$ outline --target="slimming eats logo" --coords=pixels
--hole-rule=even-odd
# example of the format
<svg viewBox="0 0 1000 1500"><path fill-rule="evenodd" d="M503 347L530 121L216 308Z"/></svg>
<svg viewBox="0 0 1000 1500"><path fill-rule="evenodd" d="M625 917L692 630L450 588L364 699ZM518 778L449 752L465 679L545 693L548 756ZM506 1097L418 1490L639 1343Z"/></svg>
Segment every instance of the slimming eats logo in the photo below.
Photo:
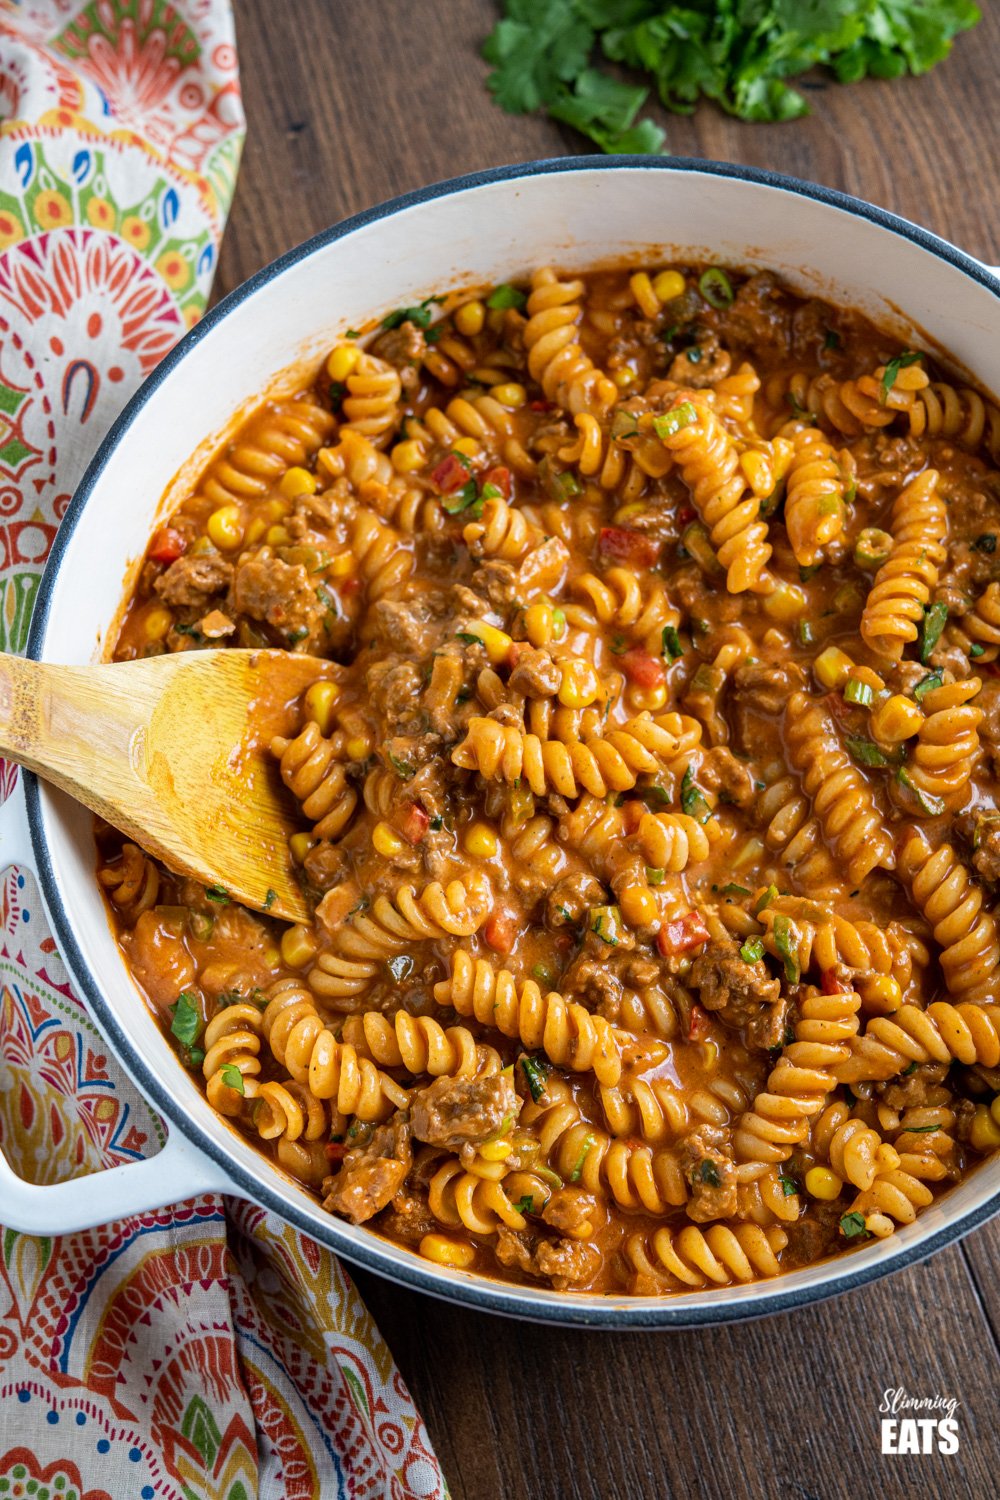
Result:
<svg viewBox="0 0 1000 1500"><path fill-rule="evenodd" d="M881 1415L881 1450L883 1454L897 1455L938 1453L951 1456L959 1451L958 1423L955 1414L961 1404L955 1397L938 1395L923 1397L911 1396L904 1387L884 1390L879 1409Z"/></svg>

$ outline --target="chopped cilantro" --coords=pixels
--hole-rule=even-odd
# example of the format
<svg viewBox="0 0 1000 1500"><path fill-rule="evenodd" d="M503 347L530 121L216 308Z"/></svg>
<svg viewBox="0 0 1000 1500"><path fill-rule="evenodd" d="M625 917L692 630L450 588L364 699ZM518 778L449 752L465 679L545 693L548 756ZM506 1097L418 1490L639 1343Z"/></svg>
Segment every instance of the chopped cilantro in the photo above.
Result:
<svg viewBox="0 0 1000 1500"><path fill-rule="evenodd" d="M825 352L841 348L841 340L839 334L835 331L831 329L827 329L822 347Z"/></svg>
<svg viewBox="0 0 1000 1500"><path fill-rule="evenodd" d="M466 645L478 644L482 646L484 644L481 638L472 632L459 631L455 633L455 638Z"/></svg>
<svg viewBox="0 0 1000 1500"><path fill-rule="evenodd" d="M183 1061L185 1065L193 1069L199 1068L204 1061L206 1055L203 1049L197 1047L184 1049Z"/></svg>
<svg viewBox="0 0 1000 1500"><path fill-rule="evenodd" d="M920 352L907 350L889 360L885 366L882 378L879 398L880 404L885 405L900 370L916 363L924 357Z"/></svg>
<svg viewBox="0 0 1000 1500"><path fill-rule="evenodd" d="M913 696L920 704L927 693L941 686L943 682L943 669L938 669L927 674L916 683L913 689Z"/></svg>
<svg viewBox="0 0 1000 1500"><path fill-rule="evenodd" d="M977 537L973 544L976 549L984 553L991 554L995 553L997 544L997 536L993 533L984 533Z"/></svg>
<svg viewBox="0 0 1000 1500"><path fill-rule="evenodd" d="M860 736L846 736L844 742L850 755L858 764L871 768L883 768L888 766L891 762L885 753L871 740Z"/></svg>
<svg viewBox="0 0 1000 1500"><path fill-rule="evenodd" d="M985 647L979 643L973 643L970 647L968 655L972 659L977 659L985 654Z"/></svg>
<svg viewBox="0 0 1000 1500"><path fill-rule="evenodd" d="M525 1194L513 1205L515 1212L525 1215L534 1213L534 1200L532 1194Z"/></svg>
<svg viewBox="0 0 1000 1500"><path fill-rule="evenodd" d="M212 901L221 904L227 904L230 899L229 894L226 888L220 885L213 885L205 888L205 896Z"/></svg>
<svg viewBox="0 0 1000 1500"><path fill-rule="evenodd" d="M621 940L623 930L621 915L618 906L597 906L590 909L590 930L608 946L617 946Z"/></svg>
<svg viewBox="0 0 1000 1500"><path fill-rule="evenodd" d="M246 1092L243 1074L236 1064L230 1063L222 1065L221 1072L222 1082L240 1095L245 1097Z"/></svg>
<svg viewBox="0 0 1000 1500"><path fill-rule="evenodd" d="M192 1047L200 1034L202 1027L201 1017L194 996L186 992L181 992L176 1002L170 1009L172 1016L170 1032L183 1046Z"/></svg>
<svg viewBox="0 0 1000 1500"><path fill-rule="evenodd" d="M841 1216L839 1223L841 1232L847 1240L854 1239L867 1234L864 1215L856 1211Z"/></svg>
<svg viewBox="0 0 1000 1500"><path fill-rule="evenodd" d="M430 296L422 301L419 305L397 309L384 316L380 326L382 330L387 331L397 328L404 322L409 322L421 329L427 329L431 320L431 310L432 304L443 302L442 296Z"/></svg>
<svg viewBox="0 0 1000 1500"><path fill-rule="evenodd" d="M896 774L897 783L911 793L922 813L931 817L938 816L945 811L945 802L943 798L924 791L914 783L905 767L901 767Z"/></svg>
<svg viewBox="0 0 1000 1500"><path fill-rule="evenodd" d="M487 300L487 307L494 310L504 310L512 308L520 308L525 305L527 298L526 294L511 284L503 283L493 290Z"/></svg>
<svg viewBox="0 0 1000 1500"><path fill-rule="evenodd" d="M361 331L350 327L345 333L344 337L355 339L360 337Z"/></svg>
<svg viewBox="0 0 1000 1500"><path fill-rule="evenodd" d="M701 1182L712 1187L720 1187L721 1179L715 1163L707 1158L702 1160L697 1169L697 1175Z"/></svg>
<svg viewBox="0 0 1000 1500"><path fill-rule="evenodd" d="M695 781L693 764L689 764L684 772L681 785L681 809L686 815L694 817L696 821L703 825L711 819L712 811L702 790Z"/></svg>
<svg viewBox="0 0 1000 1500"><path fill-rule="evenodd" d="M277 892L272 888L268 888L262 908L266 911L270 910L277 898Z"/></svg>
<svg viewBox="0 0 1000 1500"><path fill-rule="evenodd" d="M685 653L676 627L669 625L663 627L661 634L661 655L675 661Z"/></svg>
<svg viewBox="0 0 1000 1500"><path fill-rule="evenodd" d="M779 1174L779 1179L784 1196L789 1197L794 1195L797 1191L797 1182L791 1177L784 1174Z"/></svg>
<svg viewBox="0 0 1000 1500"><path fill-rule="evenodd" d="M399 758L387 751L387 757L396 773L401 779L408 780L415 774L415 768L406 761Z"/></svg>

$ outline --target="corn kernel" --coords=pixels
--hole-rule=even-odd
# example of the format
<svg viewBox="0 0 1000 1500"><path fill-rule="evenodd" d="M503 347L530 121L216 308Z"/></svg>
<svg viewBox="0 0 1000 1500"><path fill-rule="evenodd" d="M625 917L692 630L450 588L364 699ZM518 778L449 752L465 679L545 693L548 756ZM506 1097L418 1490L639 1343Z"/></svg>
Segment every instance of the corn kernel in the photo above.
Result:
<svg viewBox="0 0 1000 1500"><path fill-rule="evenodd" d="M916 735L924 721L924 714L919 705L901 694L894 694L873 711L870 722L872 733L876 740L889 743L898 743Z"/></svg>
<svg viewBox="0 0 1000 1500"><path fill-rule="evenodd" d="M211 514L206 525L207 534L214 545L221 550L231 550L240 546L243 539L243 525L241 513L236 505L222 507Z"/></svg>
<svg viewBox="0 0 1000 1500"><path fill-rule="evenodd" d="M969 1140L974 1149L982 1153L991 1152L1000 1148L1000 1125L994 1117L991 1107L981 1104L976 1106L975 1112L971 1126Z"/></svg>
<svg viewBox="0 0 1000 1500"><path fill-rule="evenodd" d="M866 1013L889 1015L898 1010L902 1002L902 988L893 975L877 975L860 978L855 983L862 1000Z"/></svg>
<svg viewBox="0 0 1000 1500"><path fill-rule="evenodd" d="M523 622L525 634L529 642L536 647L545 646L554 636L554 614L551 604L537 603L528 607L525 611Z"/></svg>
<svg viewBox="0 0 1000 1500"><path fill-rule="evenodd" d="M281 521L289 514L290 504L286 499L272 498L261 509L260 514L268 523L273 524Z"/></svg>
<svg viewBox="0 0 1000 1500"><path fill-rule="evenodd" d="M314 493L318 487L318 480L307 470L299 466L293 466L284 475L279 486L282 495L291 502L300 496Z"/></svg>
<svg viewBox="0 0 1000 1500"><path fill-rule="evenodd" d="M662 302L668 302L683 294L686 289L686 282L682 274L675 270L668 270L659 273L652 281L652 288L657 298Z"/></svg>
<svg viewBox="0 0 1000 1500"><path fill-rule="evenodd" d="M641 712L646 710L657 711L665 706L668 696L668 691L665 683L660 683L647 688L641 688L633 685L628 689L627 698L629 706L637 712Z"/></svg>
<svg viewBox="0 0 1000 1500"><path fill-rule="evenodd" d="M159 641L165 637L173 622L172 613L162 605L154 605L146 614L143 624L144 633L148 641Z"/></svg>
<svg viewBox="0 0 1000 1500"><path fill-rule="evenodd" d="M462 305L454 312L453 319L456 330L465 337L474 337L482 331L485 322L486 308L481 300L473 300Z"/></svg>
<svg viewBox="0 0 1000 1500"><path fill-rule="evenodd" d="M282 936L280 945L282 958L285 964L292 968L302 968L312 960L317 950L316 940L308 927L298 924L286 929Z"/></svg>
<svg viewBox="0 0 1000 1500"><path fill-rule="evenodd" d="M490 662L494 665L499 665L505 660L513 643L512 638L505 632L483 621L478 621L470 627L469 633L475 636L482 642Z"/></svg>
<svg viewBox="0 0 1000 1500"><path fill-rule="evenodd" d="M848 655L835 646L828 646L814 659L813 668L820 685L829 690L839 689L852 674L855 665Z"/></svg>
<svg viewBox="0 0 1000 1500"><path fill-rule="evenodd" d="M991 1115L995 1122L1000 1126L1000 1093L993 1100L990 1106Z"/></svg>
<svg viewBox="0 0 1000 1500"><path fill-rule="evenodd" d="M421 467L424 462L424 450L420 442L414 439L410 439L396 444L392 449L390 455L392 465L396 472L401 474L413 472Z"/></svg>
<svg viewBox="0 0 1000 1500"><path fill-rule="evenodd" d="M452 445L452 451L460 454L466 457L471 458L477 457L481 450L481 446L475 439L470 436L463 436Z"/></svg>
<svg viewBox="0 0 1000 1500"><path fill-rule="evenodd" d="M267 529L267 523L259 517L257 517L250 521L245 534L245 542L249 545L254 545L263 537Z"/></svg>
<svg viewBox="0 0 1000 1500"><path fill-rule="evenodd" d="M273 969L277 967L280 961L281 956L278 948L273 946L267 948L264 953L264 963L268 968Z"/></svg>
<svg viewBox="0 0 1000 1500"><path fill-rule="evenodd" d="M297 832L289 837L289 846L293 859L301 865L313 842L312 836L305 832Z"/></svg>
<svg viewBox="0 0 1000 1500"><path fill-rule="evenodd" d="M304 695L304 708L309 721L316 723L323 735L328 737L332 727L334 706L340 694L339 686L333 681L322 680L312 684Z"/></svg>
<svg viewBox="0 0 1000 1500"><path fill-rule="evenodd" d="M588 662L581 660L572 660L563 664L562 679L558 691L558 699L565 707L573 709L583 709L594 703L601 694L600 680L595 670Z"/></svg>
<svg viewBox="0 0 1000 1500"><path fill-rule="evenodd" d="M635 927L649 926L656 921L659 913L658 904L652 892L644 886L631 886L624 889L619 895L619 907L623 920L629 925Z"/></svg>
<svg viewBox="0 0 1000 1500"><path fill-rule="evenodd" d="M362 761L367 758L370 750L370 744L366 736L358 735L349 738L345 745L345 750L349 759L353 761Z"/></svg>
<svg viewBox="0 0 1000 1500"><path fill-rule="evenodd" d="M511 1153L513 1149L512 1140L504 1138L499 1140L485 1142L479 1149L479 1155L489 1162L497 1162L504 1161Z"/></svg>
<svg viewBox="0 0 1000 1500"><path fill-rule="evenodd" d="M806 594L801 586L781 580L770 594L764 598L764 610L772 618L784 623L795 621L806 612L808 605Z"/></svg>
<svg viewBox="0 0 1000 1500"><path fill-rule="evenodd" d="M720 1055L720 1049L717 1043L711 1040L705 1040L700 1044L702 1053L703 1065L708 1071L714 1071L717 1066Z"/></svg>
<svg viewBox="0 0 1000 1500"><path fill-rule="evenodd" d="M334 349L327 360L327 372L333 381L342 382L355 370L359 362L361 351L354 344L343 344Z"/></svg>
<svg viewBox="0 0 1000 1500"><path fill-rule="evenodd" d="M388 859L393 859L399 856L406 847L405 840L383 821L377 824L371 833L372 845L379 854Z"/></svg>
<svg viewBox="0 0 1000 1500"><path fill-rule="evenodd" d="M493 386L490 394L504 406L514 410L521 407L526 403L527 395L524 385L514 382L507 382Z"/></svg>
<svg viewBox="0 0 1000 1500"><path fill-rule="evenodd" d="M613 371L611 377L617 387L621 390L627 389L635 380L635 373L627 366L623 366Z"/></svg>
<svg viewBox="0 0 1000 1500"><path fill-rule="evenodd" d="M285 526L281 525L274 525L268 528L266 535L266 540L269 546L278 546L287 545L290 540L290 535Z"/></svg>
<svg viewBox="0 0 1000 1500"><path fill-rule="evenodd" d="M805 1176L805 1186L808 1193L813 1197L822 1201L832 1201L838 1197L843 1187L843 1181L827 1167L817 1166L808 1170Z"/></svg>
<svg viewBox="0 0 1000 1500"><path fill-rule="evenodd" d="M463 838L463 845L467 853L478 858L488 859L496 856L498 849L498 841L495 831L487 824L483 822L473 822L466 831Z"/></svg>
<svg viewBox="0 0 1000 1500"><path fill-rule="evenodd" d="M644 272L637 272L630 277L629 285L636 302L645 317L652 319L657 317L660 311L660 302L649 276Z"/></svg>
<svg viewBox="0 0 1000 1500"><path fill-rule="evenodd" d="M334 555L327 571L330 577L344 577L350 574L355 564L354 553L349 548Z"/></svg>
<svg viewBox="0 0 1000 1500"><path fill-rule="evenodd" d="M475 1247L467 1242L457 1241L439 1233L428 1233L420 1240L419 1251L424 1258L436 1263L466 1270L474 1264L476 1257Z"/></svg>

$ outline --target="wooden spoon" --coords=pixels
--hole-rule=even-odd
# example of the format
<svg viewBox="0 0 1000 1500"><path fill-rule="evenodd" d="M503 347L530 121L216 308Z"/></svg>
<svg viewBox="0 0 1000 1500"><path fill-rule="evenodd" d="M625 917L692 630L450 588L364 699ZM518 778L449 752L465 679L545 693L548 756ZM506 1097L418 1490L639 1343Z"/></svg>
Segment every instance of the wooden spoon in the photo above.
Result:
<svg viewBox="0 0 1000 1500"><path fill-rule="evenodd" d="M0 653L0 752L70 794L177 873L226 890L235 901L289 921L309 921L309 910L295 877L287 840L297 825L294 804L266 747L274 734L295 734L295 700L312 682L335 674L331 663L278 650L219 649L168 654L131 662L80 667L54 666Z"/></svg>

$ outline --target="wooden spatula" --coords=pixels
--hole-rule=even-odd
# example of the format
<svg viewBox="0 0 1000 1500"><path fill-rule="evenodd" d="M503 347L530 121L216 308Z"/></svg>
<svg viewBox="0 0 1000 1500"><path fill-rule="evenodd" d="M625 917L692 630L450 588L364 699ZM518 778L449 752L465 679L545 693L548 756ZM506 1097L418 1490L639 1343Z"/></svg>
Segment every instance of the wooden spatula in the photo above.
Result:
<svg viewBox="0 0 1000 1500"><path fill-rule="evenodd" d="M328 662L276 650L219 649L172 654L117 664L64 668L0 654L0 753L69 793L176 872L225 889L235 901L290 921L308 921L308 908L295 877L286 839L297 827L293 802L266 747L273 735L295 733L294 702L308 685L336 671Z"/></svg>

